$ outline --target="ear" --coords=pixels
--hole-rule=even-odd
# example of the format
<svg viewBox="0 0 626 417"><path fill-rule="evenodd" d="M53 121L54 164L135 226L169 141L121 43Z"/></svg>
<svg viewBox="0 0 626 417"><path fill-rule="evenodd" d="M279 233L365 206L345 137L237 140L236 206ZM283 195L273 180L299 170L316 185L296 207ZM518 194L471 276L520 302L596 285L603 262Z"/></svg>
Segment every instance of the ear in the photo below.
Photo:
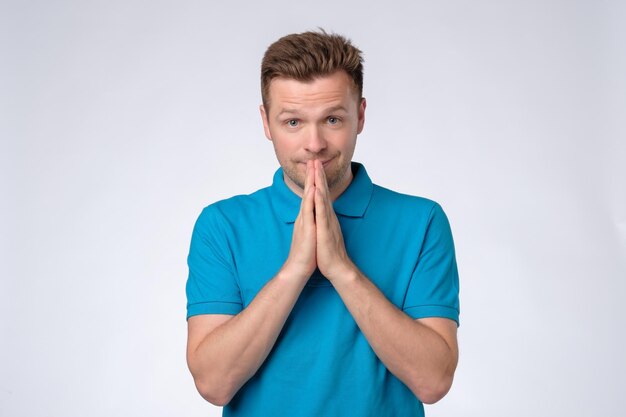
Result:
<svg viewBox="0 0 626 417"><path fill-rule="evenodd" d="M262 120L265 135L268 140L272 141L271 135L269 127L268 112L267 113L263 104L261 104L259 108Z"/></svg>
<svg viewBox="0 0 626 417"><path fill-rule="evenodd" d="M365 118L366 100L365 98L362 98L359 106L358 113L358 119L357 134L361 133L364 127Z"/></svg>

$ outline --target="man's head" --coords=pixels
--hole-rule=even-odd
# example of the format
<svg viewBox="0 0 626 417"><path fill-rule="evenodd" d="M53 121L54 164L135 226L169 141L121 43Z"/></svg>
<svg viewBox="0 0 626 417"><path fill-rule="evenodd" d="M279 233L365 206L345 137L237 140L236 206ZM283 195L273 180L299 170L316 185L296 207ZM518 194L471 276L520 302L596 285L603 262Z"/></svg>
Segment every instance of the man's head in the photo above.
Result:
<svg viewBox="0 0 626 417"><path fill-rule="evenodd" d="M304 82L332 74L338 71L343 71L349 76L353 83L354 91L359 101L362 97L363 83L363 60L361 51L352 45L349 40L338 34L329 34L322 30L318 32L308 32L288 35L281 38L268 47L263 58L261 68L261 88L263 104L267 110L270 104L269 97L269 87L272 80L276 78L286 78Z"/></svg>
<svg viewBox="0 0 626 417"><path fill-rule="evenodd" d="M284 171L286 184L299 195L303 187L307 160L318 159L323 162L331 193L336 197L348 186L352 178L351 161L356 143L356 135L361 132L364 123L365 101L362 97L362 59L360 51L342 36L321 32L308 32L283 37L269 47L263 59L261 76L263 103L261 111L266 137L272 141L278 160Z"/></svg>

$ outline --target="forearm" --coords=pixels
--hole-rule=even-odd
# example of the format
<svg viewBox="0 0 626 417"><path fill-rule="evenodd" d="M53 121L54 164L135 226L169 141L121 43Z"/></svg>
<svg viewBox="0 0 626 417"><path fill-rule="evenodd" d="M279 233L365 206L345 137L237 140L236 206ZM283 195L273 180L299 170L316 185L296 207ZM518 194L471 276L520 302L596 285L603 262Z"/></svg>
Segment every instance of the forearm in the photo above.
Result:
<svg viewBox="0 0 626 417"><path fill-rule="evenodd" d="M295 278L282 270L263 287L249 305L241 312L216 328L206 336L188 356L189 367L200 392L206 398L213 403L226 404L245 382L254 375L269 354L306 281Z"/></svg>
<svg viewBox="0 0 626 417"><path fill-rule="evenodd" d="M376 286L355 267L346 272L345 279L334 280L333 284L359 327L378 357L392 373L407 385L418 398L427 403L436 402L449 390L457 363L458 356L456 342L452 344L431 328L413 319L393 305Z"/></svg>

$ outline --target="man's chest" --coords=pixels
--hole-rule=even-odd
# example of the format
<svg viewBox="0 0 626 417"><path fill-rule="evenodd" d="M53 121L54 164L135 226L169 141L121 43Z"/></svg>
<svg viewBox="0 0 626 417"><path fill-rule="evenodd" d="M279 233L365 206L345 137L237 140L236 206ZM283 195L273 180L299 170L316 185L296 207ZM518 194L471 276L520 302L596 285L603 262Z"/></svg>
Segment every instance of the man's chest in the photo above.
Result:
<svg viewBox="0 0 626 417"><path fill-rule="evenodd" d="M339 217L347 253L354 264L395 304L400 308L418 258L421 243L420 238L409 231L394 226L394 222L380 222L374 223L364 218ZM235 268L243 302L246 307L266 283L274 277L286 260L290 250L294 223L285 223L275 218L262 221L239 224L240 232L235 234L233 243ZM333 285L316 270L307 284L308 287L323 287Z"/></svg>

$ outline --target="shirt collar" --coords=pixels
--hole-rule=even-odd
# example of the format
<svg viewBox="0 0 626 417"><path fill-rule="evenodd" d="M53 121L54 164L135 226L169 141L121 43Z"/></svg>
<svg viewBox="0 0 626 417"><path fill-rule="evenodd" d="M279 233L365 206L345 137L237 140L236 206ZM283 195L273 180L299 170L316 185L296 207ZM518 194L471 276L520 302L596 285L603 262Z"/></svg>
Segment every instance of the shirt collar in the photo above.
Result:
<svg viewBox="0 0 626 417"><path fill-rule="evenodd" d="M373 185L363 165L353 161L351 167L353 174L353 178L347 189L334 201L333 208L338 215L349 217L363 217L368 206L373 192ZM274 173L273 183L270 189L272 199L272 203L277 214L285 223L294 223L300 210L301 198L296 194L285 184L282 167Z"/></svg>

